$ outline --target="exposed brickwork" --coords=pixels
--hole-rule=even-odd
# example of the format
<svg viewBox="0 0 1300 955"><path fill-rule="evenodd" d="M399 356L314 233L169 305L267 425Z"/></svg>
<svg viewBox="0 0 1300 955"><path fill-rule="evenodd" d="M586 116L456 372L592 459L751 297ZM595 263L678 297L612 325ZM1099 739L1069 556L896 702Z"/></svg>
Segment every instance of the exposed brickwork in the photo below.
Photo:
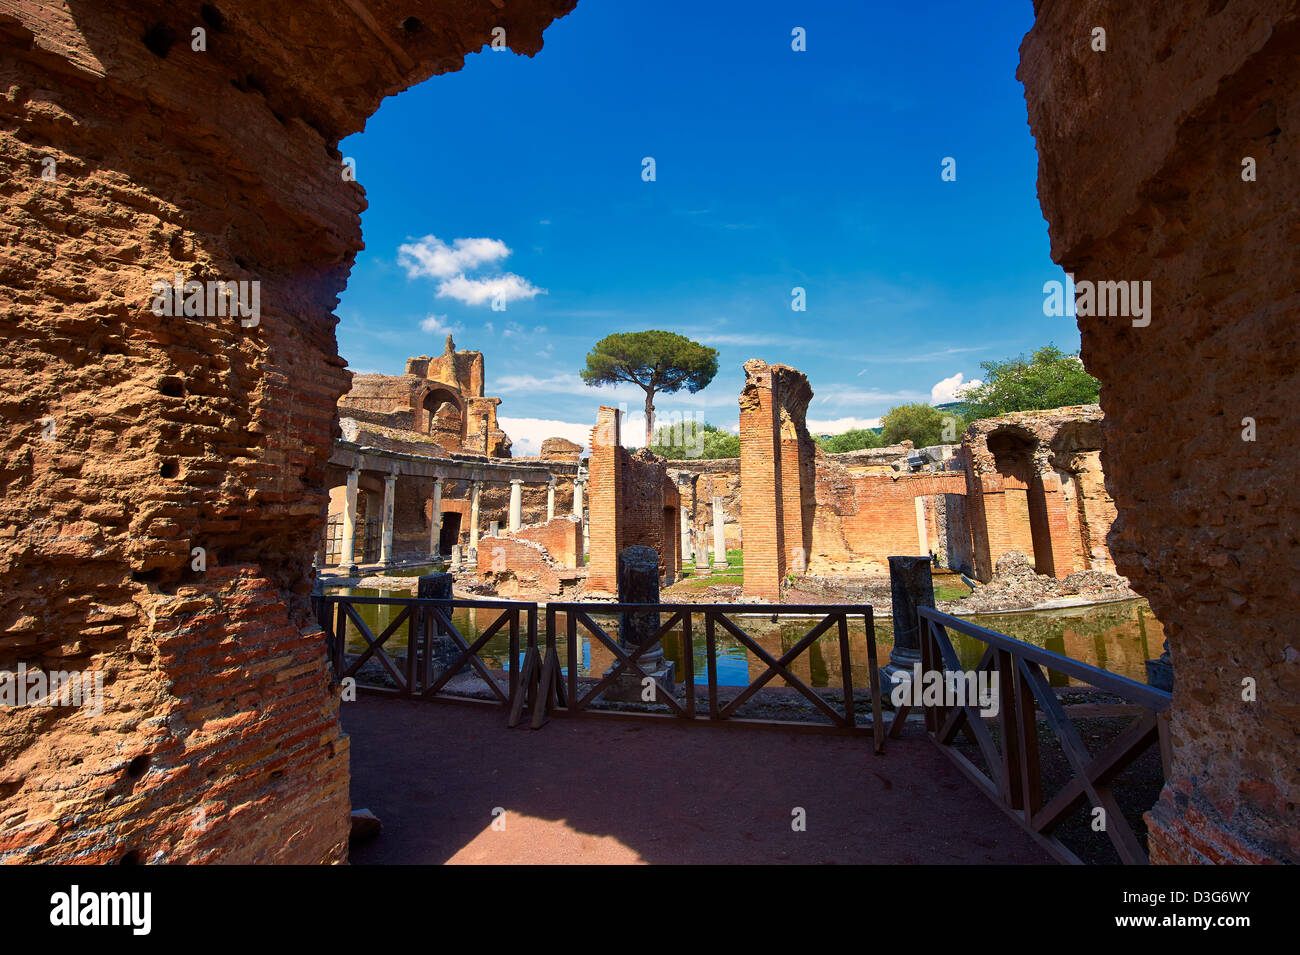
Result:
<svg viewBox="0 0 1300 955"><path fill-rule="evenodd" d="M812 470L815 445L806 429L805 412L812 393L805 375L787 366L771 365L756 359L744 363L747 379L740 397L740 458L745 556L744 594L778 602L787 568L805 566L812 543L812 509L816 498Z"/></svg>
<svg viewBox="0 0 1300 955"><path fill-rule="evenodd" d="M1040 0L1019 66L1040 160L1038 190L1050 231L1053 258L1079 281L1148 280L1154 305L1146 328L1118 316L1079 319L1083 361L1102 381L1105 439L1102 461L1118 515L1108 541L1116 566L1150 602L1168 635L1175 677L1171 771L1164 795L1148 816L1151 853L1157 861L1300 861L1298 738L1300 683L1295 614L1300 496L1295 493L1300 420L1293 411L1300 348L1295 319L1300 310L1300 233L1295 174L1300 158L1300 4L1278 0L1237 0L1196 9L1177 3L1134 4L1115 0ZM1092 54L1085 39L1096 24L1106 26L1113 52ZM1244 156L1257 162L1257 182L1242 181ZM1243 441L1243 417L1258 428L1257 442ZM1255 681L1256 702L1241 699L1245 678Z"/></svg>
<svg viewBox="0 0 1300 955"><path fill-rule="evenodd" d="M543 547L552 560L560 566L568 568L579 567L583 549L582 521L571 515L557 517L550 521L531 526L524 526L509 536L519 539L531 541Z"/></svg>
<svg viewBox="0 0 1300 955"><path fill-rule="evenodd" d="M1079 570L1114 570L1105 539L1114 517L1114 506L1106 490L1100 467L1103 416L1098 405L1011 414L974 422L964 434L960 462L966 473L976 577L988 581L1000 556L1014 550L1024 554L1039 572L1063 578Z"/></svg>
<svg viewBox="0 0 1300 955"><path fill-rule="evenodd" d="M4 493L0 506L0 669L26 664L104 672L105 711L16 710L0 719L0 859L323 862L346 857L348 770L320 635L310 615L311 562L327 508L327 460L337 433L335 402L350 386L335 340L333 310L361 241L362 188L342 177L338 140L358 130L383 97L460 64L503 24L515 50L537 52L543 27L573 1L512 2L504 12L489 4L368 1L373 30L343 3L303 12L299 4L221 0L222 28L209 30L207 52L190 49L190 29L204 22L197 3L127 0L64 4L15 0L0 4L0 174L6 197L0 216L0 378ZM179 275L185 280L259 282L260 308L256 326L227 315L157 316L155 283ZM207 574L190 570L194 546L208 549ZM406 32L399 25L415 14L440 28ZM50 439L41 438L45 416L56 423Z"/></svg>
<svg viewBox="0 0 1300 955"><path fill-rule="evenodd" d="M588 506L590 521L590 546L587 587L592 590L613 593L617 592L617 556L624 548L636 545L649 546L659 554L661 577L674 579L681 574L678 514L680 498L674 481L668 477L666 460L644 449L632 454L621 446L621 419L617 409L602 406L598 412L597 424L592 431L592 452L589 464Z"/></svg>

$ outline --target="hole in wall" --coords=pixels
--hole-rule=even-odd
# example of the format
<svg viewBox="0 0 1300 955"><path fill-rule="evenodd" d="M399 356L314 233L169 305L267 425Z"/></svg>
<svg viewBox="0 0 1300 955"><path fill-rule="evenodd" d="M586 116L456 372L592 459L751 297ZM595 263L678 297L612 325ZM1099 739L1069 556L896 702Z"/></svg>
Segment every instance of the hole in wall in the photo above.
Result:
<svg viewBox="0 0 1300 955"><path fill-rule="evenodd" d="M179 476L180 470L179 462L173 459L170 459L163 462L160 468L160 473L163 478L170 479L174 479Z"/></svg>
<svg viewBox="0 0 1300 955"><path fill-rule="evenodd" d="M132 849L125 853L119 860L119 865L142 865L142 860L140 850Z"/></svg>
<svg viewBox="0 0 1300 955"><path fill-rule="evenodd" d="M169 27L161 23L155 25L148 30L142 39L146 47L157 56L165 59L176 40L176 32Z"/></svg>
<svg viewBox="0 0 1300 955"><path fill-rule="evenodd" d="M143 754L131 760L127 767L126 774L129 779L136 780L142 777L148 769L150 764L150 758L147 754Z"/></svg>
<svg viewBox="0 0 1300 955"><path fill-rule="evenodd" d="M411 16L403 20L401 26L404 31L409 34L417 34L423 32L425 28L423 22L417 17Z"/></svg>
<svg viewBox="0 0 1300 955"><path fill-rule="evenodd" d="M215 32L223 32L225 27L226 18L217 7L211 4L203 4L200 10L200 15L207 25Z"/></svg>
<svg viewBox="0 0 1300 955"><path fill-rule="evenodd" d="M176 376L163 376L158 383L158 391L162 394L169 397L185 397L185 388L182 379Z"/></svg>

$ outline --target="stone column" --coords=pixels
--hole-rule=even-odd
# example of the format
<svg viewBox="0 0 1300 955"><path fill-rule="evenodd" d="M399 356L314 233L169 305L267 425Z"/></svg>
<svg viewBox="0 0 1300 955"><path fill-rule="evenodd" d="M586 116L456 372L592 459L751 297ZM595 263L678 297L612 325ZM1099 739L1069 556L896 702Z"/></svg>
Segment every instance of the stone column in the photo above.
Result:
<svg viewBox="0 0 1300 955"><path fill-rule="evenodd" d="M908 680L912 678L914 666L920 662L918 607L935 607L931 567L928 557L912 556L889 556L894 645L890 655L890 663L881 670L881 692L887 700L901 672L906 672Z"/></svg>
<svg viewBox="0 0 1300 955"><path fill-rule="evenodd" d="M725 535L725 524L726 516L721 497L715 496L713 500L713 568L725 570L728 566Z"/></svg>
<svg viewBox="0 0 1300 955"><path fill-rule="evenodd" d="M694 557L691 538L691 524L690 515L686 506L679 507L680 524L681 550L683 562L693 561Z"/></svg>
<svg viewBox="0 0 1300 955"><path fill-rule="evenodd" d="M619 554L617 575L619 603L659 604L659 555L650 547L636 545L625 549ZM660 615L657 611L621 612L619 620L619 645L628 655L651 639L661 624ZM646 690L641 677L629 668L624 670L602 694L603 699L629 702L653 702L644 698ZM673 687L675 665L665 660L659 641L654 641L636 661L641 669L667 687ZM662 691L656 687L653 695L657 699Z"/></svg>
<svg viewBox="0 0 1300 955"><path fill-rule="evenodd" d="M546 519L549 523L554 517L555 513L556 479L553 474L548 481L547 490L547 515Z"/></svg>
<svg viewBox="0 0 1300 955"><path fill-rule="evenodd" d="M709 575L711 572L709 563L707 535L702 529L697 535L695 546L695 556L694 569L697 576Z"/></svg>
<svg viewBox="0 0 1300 955"><path fill-rule="evenodd" d="M444 481L444 477L437 477L435 481L431 505L430 528L430 553L433 558L440 556L440 543L443 524L442 507L442 494Z"/></svg>
<svg viewBox="0 0 1300 955"><path fill-rule="evenodd" d="M355 540L358 509L358 489L360 470L355 468L349 471L347 479L345 503L342 519L342 534L339 564L344 573L351 575L356 573L358 569L355 560Z"/></svg>
<svg viewBox="0 0 1300 955"><path fill-rule="evenodd" d="M914 498L915 504L916 525L918 538L918 555L929 556L930 552L927 525L926 500L922 495Z"/></svg>
<svg viewBox="0 0 1300 955"><path fill-rule="evenodd" d="M479 510L482 481L474 480L471 487L471 500L470 523L468 547L471 552L477 552L479 536Z"/></svg>
<svg viewBox="0 0 1300 955"><path fill-rule="evenodd" d="M382 525L380 563L387 567L393 564L393 550L395 503L395 485L398 475L394 472L387 475L385 479L385 487L382 508Z"/></svg>
<svg viewBox="0 0 1300 955"><path fill-rule="evenodd" d="M573 479L574 487L573 510L573 514L580 519L584 517L583 488L587 478L581 473Z"/></svg>
<svg viewBox="0 0 1300 955"><path fill-rule="evenodd" d="M431 640L429 652L434 662L436 675L440 675L458 655L459 650L453 639L445 632L445 628L430 615L432 626L426 623L420 637L430 636ZM436 573L418 577L417 597L421 599L436 599L449 600L453 598L453 576L449 573ZM470 664L466 665L460 672L468 671Z"/></svg>
<svg viewBox="0 0 1300 955"><path fill-rule="evenodd" d="M522 526L522 479L515 478L510 480L510 492L508 522L508 530L512 533L519 531Z"/></svg>

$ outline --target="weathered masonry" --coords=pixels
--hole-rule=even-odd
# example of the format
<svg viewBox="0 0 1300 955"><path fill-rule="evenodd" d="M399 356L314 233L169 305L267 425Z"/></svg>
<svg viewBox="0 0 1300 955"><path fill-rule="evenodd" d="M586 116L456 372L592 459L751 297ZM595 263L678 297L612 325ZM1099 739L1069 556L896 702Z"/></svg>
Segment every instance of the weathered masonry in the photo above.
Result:
<svg viewBox="0 0 1300 955"><path fill-rule="evenodd" d="M503 26L514 51L536 54L544 27L574 6L573 0L464 4L370 0L340 4L167 0L0 1L0 173L6 197L0 216L0 370L4 493L0 508L0 669L31 666L104 672L104 711L16 709L0 720L0 861L322 862L347 857L348 755L318 628L310 613L311 565L325 523L330 458L338 432L336 402L350 386L335 340L333 311L361 241L362 187L344 176L338 140L360 129L383 98L461 63ZM229 316L161 317L151 311L153 282L186 279L260 282L260 321L250 327ZM207 51L191 50L191 30L207 30ZM206 551L206 571L194 570L194 547Z"/></svg>
<svg viewBox="0 0 1300 955"><path fill-rule="evenodd" d="M909 444L842 454L826 454L812 441L804 420L813 391L805 375L791 367L755 360L746 363L747 381L740 397L741 458L736 462L674 460L668 464L681 501L681 553L686 553L744 545L744 593L767 600L780 600L782 582L797 574L886 574L889 555L932 555L939 564L989 580L1000 556L1012 551L1023 553L1040 573L1064 578L1077 571L1114 569L1104 542L1115 516L1100 468L1102 414L1095 405L1014 414L974 423L958 444L916 450Z"/></svg>
<svg viewBox="0 0 1300 955"><path fill-rule="evenodd" d="M0 0L0 160L6 191L0 250L4 495L0 507L0 662L105 671L104 713L9 714L0 728L0 860L329 861L346 855L348 765L318 631L308 612L312 557L324 520L338 399L348 388L331 315L360 243L361 186L342 177L338 140L358 130L384 97L461 64L502 26L516 52L537 53L544 28L574 0L515 0L478 4L355 0L335 5L155 0ZM1151 280L1155 306L1145 328L1113 315L1081 323L1084 363L1102 382L1104 465L1117 516L1108 543L1117 569L1148 597L1167 630L1177 679L1172 716L1172 776L1149 820L1154 861L1299 861L1297 738L1300 658L1294 649L1300 423L1293 411L1300 350L1293 321L1300 307L1296 170L1300 103L1300 7L1286 0L1151 5L1108 0L1038 0L1019 66L1040 159L1039 190L1056 260L1080 281ZM154 316L151 284L181 272L194 279L261 282L261 323ZM200 24L210 30L205 54L182 42ZM1088 41L1098 25L1108 30L1110 52L1094 53ZM190 570L194 546L211 555L205 575Z"/></svg>

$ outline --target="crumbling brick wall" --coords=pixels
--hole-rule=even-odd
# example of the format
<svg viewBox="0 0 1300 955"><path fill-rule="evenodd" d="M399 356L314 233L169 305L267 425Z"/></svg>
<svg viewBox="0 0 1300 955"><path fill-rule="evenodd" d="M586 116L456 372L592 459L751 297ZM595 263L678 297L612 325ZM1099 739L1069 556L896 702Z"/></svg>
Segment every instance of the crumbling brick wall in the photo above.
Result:
<svg viewBox="0 0 1300 955"><path fill-rule="evenodd" d="M588 589L613 593L617 592L617 555L627 547L638 545L651 547L659 554L661 578L674 580L681 572L680 548L677 542L677 510L680 500L676 486L667 475L667 461L644 449L633 454L622 447L620 412L616 409L602 406L598 411L597 425L592 430L592 452L589 465L589 486L590 548L587 583Z"/></svg>
<svg viewBox="0 0 1300 955"><path fill-rule="evenodd" d="M1008 414L975 422L964 433L960 462L966 474L976 577L988 581L1000 556L1013 550L1024 554L1039 572L1062 578L1081 569L1112 569L1104 541L1113 512L1097 462L1101 451L1103 414L1097 405Z"/></svg>
<svg viewBox="0 0 1300 955"><path fill-rule="evenodd" d="M744 594L772 601L780 601L782 581L791 568L805 569L812 542L813 513L815 506L814 443L805 425L806 407L813 394L806 376L790 367L753 359L744 364L747 379L740 397L740 460L745 561Z"/></svg>
<svg viewBox="0 0 1300 955"><path fill-rule="evenodd" d="M544 548L552 561L565 568L575 568L580 566L583 549L583 533L581 520L571 515L559 516L548 522L523 527L509 536L515 538L535 542Z"/></svg>
<svg viewBox="0 0 1300 955"><path fill-rule="evenodd" d="M362 188L344 177L338 140L358 130L383 97L460 63L504 24L512 47L530 54L540 48L542 28L573 0L435 10L431 3L369 2L370 22L345 5L321 6L305 17L297 4L220 0L220 11L159 0L104 0L94 3L5 3L0 11L0 171L7 197L0 215L0 378L4 496L0 501L0 670L23 664L103 673L105 711L18 709L0 719L0 861L323 862L346 858L349 768L320 633L310 609L311 565L327 509L326 465L337 430L335 404L350 384L335 342L333 310L361 241ZM178 275L193 282L257 281L257 315L163 315L158 288ZM207 50L191 49L191 29L207 29ZM207 551L207 571L194 570L194 547ZM422 28L421 17L436 17L441 29Z"/></svg>
<svg viewBox="0 0 1300 955"><path fill-rule="evenodd" d="M813 528L813 541L808 570L819 574L841 572L888 574L888 556L929 554L947 543L940 540L934 506L926 507L926 497L965 495L965 476L959 473L851 474L825 456L819 458L816 473L817 506ZM916 500L922 500L922 518L926 523L926 542L921 541Z"/></svg>
<svg viewBox="0 0 1300 955"><path fill-rule="evenodd" d="M1038 190L1057 262L1079 282L1150 280L1154 306L1141 327L1129 315L1080 318L1083 363L1102 380L1105 442L1101 457L1118 515L1108 541L1116 567L1147 599L1164 625L1173 660L1172 763L1164 794L1147 817L1152 858L1158 862L1300 861L1297 698L1300 694L1300 654L1296 651L1295 582L1300 571L1300 497L1293 491L1300 449L1300 419L1293 411L1300 343L1294 327L1300 308L1300 235L1295 170L1300 167L1300 5L1276 0L1240 0L1194 8L1184 4L1136 4L1114 0L1040 0L1019 65L1039 157ZM1110 52L1095 53L1086 40L1098 25L1107 30ZM1243 680L1254 682L1254 700L1243 699Z"/></svg>

